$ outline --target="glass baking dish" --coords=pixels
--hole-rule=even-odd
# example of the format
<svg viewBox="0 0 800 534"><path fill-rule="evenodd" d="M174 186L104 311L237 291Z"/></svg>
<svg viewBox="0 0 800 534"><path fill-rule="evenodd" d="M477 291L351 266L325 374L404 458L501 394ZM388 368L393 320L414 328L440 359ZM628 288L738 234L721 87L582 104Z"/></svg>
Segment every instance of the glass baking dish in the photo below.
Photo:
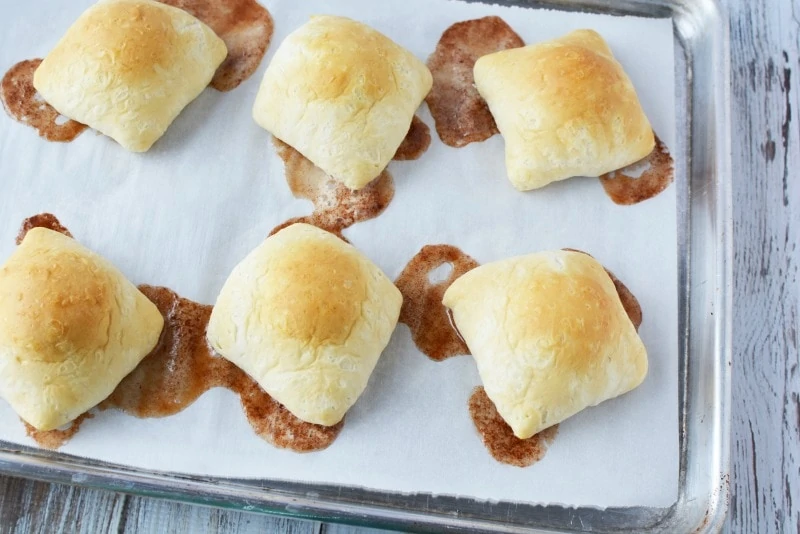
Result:
<svg viewBox="0 0 800 534"><path fill-rule="evenodd" d="M0 441L0 473L220 507L295 517L415 531L460 530L474 532L706 532L721 529L729 499L729 431L730 415L732 222L731 217L728 22L720 6L713 0L604 0L498 1L494 3L608 14L671 18L674 29L677 129L681 134L675 151L678 209L680 374L679 403L680 468L678 501L669 508L636 507L597 509L481 501L465 498L380 492L356 488L264 480L242 480L188 476L174 473L150 472Z"/></svg>

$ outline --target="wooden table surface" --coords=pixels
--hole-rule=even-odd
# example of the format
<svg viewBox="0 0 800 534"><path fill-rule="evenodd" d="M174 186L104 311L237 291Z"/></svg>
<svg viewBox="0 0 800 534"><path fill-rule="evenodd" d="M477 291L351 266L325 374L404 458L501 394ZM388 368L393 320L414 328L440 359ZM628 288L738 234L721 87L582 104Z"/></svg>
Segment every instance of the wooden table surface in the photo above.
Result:
<svg viewBox="0 0 800 534"><path fill-rule="evenodd" d="M800 90L800 56L800 0L726 0L730 18L733 89L732 97L734 224L734 355L731 496L727 530L734 532L800 532L800 377L798 347L800 288L798 277L800 226ZM377 531L198 507L99 491L0 477L0 532L26 533L39 532L221 532L226 533L267 532L364 534Z"/></svg>

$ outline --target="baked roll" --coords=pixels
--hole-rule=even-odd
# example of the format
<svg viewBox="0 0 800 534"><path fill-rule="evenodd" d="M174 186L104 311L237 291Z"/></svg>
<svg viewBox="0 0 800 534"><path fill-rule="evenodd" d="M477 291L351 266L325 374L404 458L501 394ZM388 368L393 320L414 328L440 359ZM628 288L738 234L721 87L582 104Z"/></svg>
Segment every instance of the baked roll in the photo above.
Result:
<svg viewBox="0 0 800 534"><path fill-rule="evenodd" d="M602 266L589 255L568 251L551 251L513 258L481 266L459 277L444 294L443 302L452 312L453 319L474 357L487 395L518 438L525 439L587 408L636 388L644 379L648 368L646 350L620 300L611 279Z"/></svg>
<svg viewBox="0 0 800 534"><path fill-rule="evenodd" d="M402 300L400 292L379 268L352 246L324 230L302 223L287 227L270 237L248 255L233 271L224 285L211 314L208 329L208 341L215 350L250 375L268 393L299 418L310 423L330 426L338 423L364 390L368 380L397 323Z"/></svg>
<svg viewBox="0 0 800 534"><path fill-rule="evenodd" d="M506 164L509 179L518 190L528 190L542 187L552 182L575 176L597 176L624 167L645 157L653 150L655 143L651 126L643 111L632 83L602 37L592 30L578 30L558 39L526 47L497 52L478 59L474 68L474 77L477 89L488 104L505 142Z"/></svg>
<svg viewBox="0 0 800 534"><path fill-rule="evenodd" d="M43 61L34 73L34 86L44 99L63 115L89 126L112 138L127 149L136 152L146 152L163 134L182 109L202 92L228 53L223 41L207 26L183 10L148 0L102 0L82 14Z"/></svg>
<svg viewBox="0 0 800 534"><path fill-rule="evenodd" d="M118 384L157 344L163 325L163 319L157 308L109 262L65 235L43 228L32 228L0 271L0 396L6 400L22 419L39 430L51 430L71 421L109 396Z"/></svg>
<svg viewBox="0 0 800 534"><path fill-rule="evenodd" d="M351 189L360 189L380 174L392 158L409 130L415 112L432 86L432 76L426 65L409 52L369 26L346 18L333 16L315 16L307 23L289 35L281 44L266 71L253 108L253 117L259 125L295 149L321 169Z"/></svg>

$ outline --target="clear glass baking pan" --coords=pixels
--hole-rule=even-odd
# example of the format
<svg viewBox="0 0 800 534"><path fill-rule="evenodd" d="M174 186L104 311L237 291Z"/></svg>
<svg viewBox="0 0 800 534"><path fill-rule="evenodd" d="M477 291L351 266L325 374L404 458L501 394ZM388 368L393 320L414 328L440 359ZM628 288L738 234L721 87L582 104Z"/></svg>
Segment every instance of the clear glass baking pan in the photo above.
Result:
<svg viewBox="0 0 800 534"><path fill-rule="evenodd" d="M732 221L731 216L728 21L715 0L596 0L498 1L494 3L610 14L671 18L674 28L676 99L678 142L675 153L678 194L680 375L679 403L680 468L678 501L669 508L572 508L514 503L476 501L472 499L386 493L355 488L260 480L235 480L150 472L7 443L0 441L0 471L5 474L227 508L411 531L528 532L707 532L721 529L729 501L729 432L730 422Z"/></svg>

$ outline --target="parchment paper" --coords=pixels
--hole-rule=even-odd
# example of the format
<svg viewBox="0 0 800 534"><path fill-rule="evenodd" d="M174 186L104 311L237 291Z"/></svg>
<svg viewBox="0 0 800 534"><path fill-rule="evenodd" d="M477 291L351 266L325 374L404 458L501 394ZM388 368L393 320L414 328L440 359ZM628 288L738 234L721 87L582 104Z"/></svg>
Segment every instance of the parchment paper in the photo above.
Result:
<svg viewBox="0 0 800 534"><path fill-rule="evenodd" d="M479 380L472 357L458 357L436 364L417 351L405 325L399 325L361 398L350 412L340 437L325 451L303 455L275 449L253 433L234 394L217 388L182 413L168 418L140 420L114 410L98 413L61 451L148 469L204 475L282 479L367 487L380 490L469 496L480 499L599 506L668 506L676 500L678 473L678 428L677 255L675 186L653 199L628 207L612 204L596 178L571 179L525 194L513 190L505 175L501 136L457 150L441 144L425 104L419 114L434 131L430 150L418 161L390 164L397 188L394 200L383 215L350 228L344 234L394 279L424 244L454 244L482 262L545 249L572 247L588 251L623 280L638 298L645 314L640 333L649 351L650 371L643 385L631 393L578 414L561 425L559 434L542 461L526 469L497 464L483 447L468 415L467 399ZM596 28L607 40L632 79L657 134L675 148L673 34L670 20L625 18L429 0L374 1L370 0L262 0L274 16L276 32L268 54L255 75L230 94L208 89L181 114L150 152L134 155L91 129L68 145L39 140L35 131L3 115L0 119L0 259L10 254L22 218L44 211L54 212L81 242L110 259L136 283L163 284L196 301L212 304L230 270L278 224L291 217L311 213L310 202L293 199L268 134L253 122L250 113L261 76L278 43L312 14L328 13L355 17L378 29L426 60L443 32L453 22L493 14L503 16L528 44L549 39L579 28ZM90 4L88 0L20 2L0 1L0 68L4 71L19 60L44 56L71 23ZM32 445L12 408L0 400L0 439Z"/></svg>

